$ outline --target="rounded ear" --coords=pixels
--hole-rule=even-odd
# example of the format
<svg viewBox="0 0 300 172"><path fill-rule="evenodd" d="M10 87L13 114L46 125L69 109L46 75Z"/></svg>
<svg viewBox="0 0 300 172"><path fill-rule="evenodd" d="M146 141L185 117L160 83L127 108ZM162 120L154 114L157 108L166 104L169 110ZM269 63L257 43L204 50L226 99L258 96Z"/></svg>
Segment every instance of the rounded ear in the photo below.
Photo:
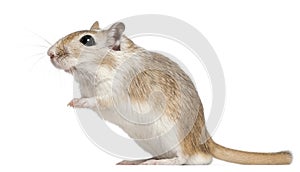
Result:
<svg viewBox="0 0 300 172"><path fill-rule="evenodd" d="M121 22L118 22L114 24L107 30L107 38L106 45L114 50L120 50L120 40L125 29L125 25Z"/></svg>
<svg viewBox="0 0 300 172"><path fill-rule="evenodd" d="M95 23L91 26L90 30L100 30L99 24L97 20L96 22L93 22Z"/></svg>

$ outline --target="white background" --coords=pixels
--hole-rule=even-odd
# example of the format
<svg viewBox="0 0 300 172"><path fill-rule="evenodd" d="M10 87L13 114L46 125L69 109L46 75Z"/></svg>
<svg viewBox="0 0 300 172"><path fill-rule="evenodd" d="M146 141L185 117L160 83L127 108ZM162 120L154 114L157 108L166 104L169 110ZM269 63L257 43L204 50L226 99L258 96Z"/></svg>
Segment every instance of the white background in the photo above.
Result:
<svg viewBox="0 0 300 172"><path fill-rule="evenodd" d="M295 171L299 167L299 123L300 73L300 54L299 50L300 42L300 4L296 1L248 1L247 3L239 1L184 1L178 2L172 1L152 0L147 2L141 1L95 1L69 2L53 0L49 1L8 1L0 4L1 38L0 76L1 80L0 93L1 97L0 120L0 171L100 171L106 169L128 171L178 170L199 171L214 171L218 170L229 171ZM226 106L223 118L216 132L213 136L216 142L229 147L252 151L269 151L292 150L294 157L293 164L289 166L243 166L216 160L209 166L135 166L126 167L114 165L119 159L101 151L89 141L80 127L73 110L66 106L73 94L71 76L57 70L49 63L49 59L45 55L48 45L32 32L40 35L52 43L61 37L71 32L82 29L88 29L94 21L99 20L102 28L120 19L134 15L150 13L169 15L184 20L198 29L209 41L214 48L222 64L226 80ZM203 104L210 104L203 96ZM192 73L195 79L197 74Z"/></svg>

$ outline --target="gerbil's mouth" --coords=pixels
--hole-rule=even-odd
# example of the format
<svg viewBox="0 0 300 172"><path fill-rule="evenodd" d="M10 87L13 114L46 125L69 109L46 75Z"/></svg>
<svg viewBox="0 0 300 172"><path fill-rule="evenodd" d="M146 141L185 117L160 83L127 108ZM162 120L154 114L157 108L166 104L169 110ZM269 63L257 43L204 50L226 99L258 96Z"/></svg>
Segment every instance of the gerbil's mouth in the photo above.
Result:
<svg viewBox="0 0 300 172"><path fill-rule="evenodd" d="M51 62L54 66L55 67L58 69L64 70L64 71L68 73L73 74L76 69L75 66L75 64L74 64L69 60L66 59L66 57L57 57L55 58L51 58Z"/></svg>

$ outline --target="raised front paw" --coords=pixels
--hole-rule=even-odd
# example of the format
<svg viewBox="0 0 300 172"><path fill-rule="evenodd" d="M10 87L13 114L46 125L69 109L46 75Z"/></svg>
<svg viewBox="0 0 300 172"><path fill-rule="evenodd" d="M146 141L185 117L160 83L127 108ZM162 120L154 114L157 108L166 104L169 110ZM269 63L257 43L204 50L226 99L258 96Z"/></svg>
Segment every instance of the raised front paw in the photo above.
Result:
<svg viewBox="0 0 300 172"><path fill-rule="evenodd" d="M70 106L76 108L92 108L96 107L96 100L93 96L92 98L75 98L71 100L68 104L68 106Z"/></svg>

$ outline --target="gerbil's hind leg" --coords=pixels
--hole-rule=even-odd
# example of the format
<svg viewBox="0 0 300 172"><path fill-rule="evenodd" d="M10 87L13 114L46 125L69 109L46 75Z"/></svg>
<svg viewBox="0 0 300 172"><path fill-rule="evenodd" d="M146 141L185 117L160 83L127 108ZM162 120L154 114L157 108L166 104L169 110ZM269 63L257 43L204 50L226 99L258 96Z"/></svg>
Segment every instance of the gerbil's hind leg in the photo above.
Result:
<svg viewBox="0 0 300 172"><path fill-rule="evenodd" d="M185 164L187 160L184 158L179 156L177 157L176 157L168 159L154 159L148 160L140 164L141 165L181 165Z"/></svg>
<svg viewBox="0 0 300 172"><path fill-rule="evenodd" d="M68 106L70 106L76 108L92 108L96 107L97 102L95 97L90 97L92 98L75 98L71 100L68 104Z"/></svg>
<svg viewBox="0 0 300 172"><path fill-rule="evenodd" d="M138 165L150 159L144 159L142 160L124 160L116 164L117 165Z"/></svg>

